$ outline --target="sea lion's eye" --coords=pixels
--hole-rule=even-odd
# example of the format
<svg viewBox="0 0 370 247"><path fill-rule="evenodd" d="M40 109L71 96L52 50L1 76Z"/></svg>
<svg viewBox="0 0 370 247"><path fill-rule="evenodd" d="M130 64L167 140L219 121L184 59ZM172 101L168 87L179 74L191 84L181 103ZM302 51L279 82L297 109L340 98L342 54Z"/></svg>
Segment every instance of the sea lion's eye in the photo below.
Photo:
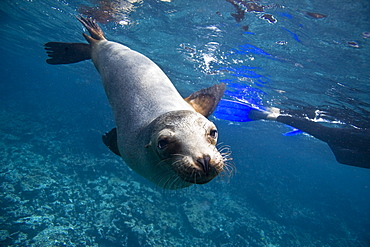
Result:
<svg viewBox="0 0 370 247"><path fill-rule="evenodd" d="M218 137L218 131L216 129L212 129L210 132L210 136L215 139Z"/></svg>
<svg viewBox="0 0 370 247"><path fill-rule="evenodd" d="M166 139L161 139L160 141L159 139L157 146L159 149L163 149L167 147L169 143L170 142Z"/></svg>

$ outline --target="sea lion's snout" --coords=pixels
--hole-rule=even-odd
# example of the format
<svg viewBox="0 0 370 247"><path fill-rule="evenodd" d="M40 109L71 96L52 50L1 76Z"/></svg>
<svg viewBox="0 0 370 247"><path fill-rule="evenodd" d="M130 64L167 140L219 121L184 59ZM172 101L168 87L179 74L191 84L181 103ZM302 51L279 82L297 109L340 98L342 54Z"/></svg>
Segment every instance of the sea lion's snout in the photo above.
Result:
<svg viewBox="0 0 370 247"><path fill-rule="evenodd" d="M161 164L166 165L168 169L173 171L180 179L186 182L196 184L204 184L210 181L223 171L224 164L224 160L222 156L215 146L204 141L204 148L200 147L199 142L194 145L182 142L182 139L178 140L176 137L172 137L169 144L163 145L161 140L159 143L160 154L159 154L162 160ZM197 154L196 149L201 149L203 154Z"/></svg>
<svg viewBox="0 0 370 247"><path fill-rule="evenodd" d="M192 183L198 184L202 184L206 183L210 181L223 171L224 164L221 155L217 152L215 155L214 153L212 158L209 154L206 154L200 158L198 158L192 162L189 162L188 165L189 168L185 170L180 167L180 171L178 173L181 178L186 181Z"/></svg>
<svg viewBox="0 0 370 247"><path fill-rule="evenodd" d="M209 168L210 156L208 155L204 155L204 157L200 158L199 158L196 160L198 164L200 164L202 168L204 173L207 175L209 174L210 166Z"/></svg>
<svg viewBox="0 0 370 247"><path fill-rule="evenodd" d="M171 165L170 169L173 169L178 176L184 181L195 184L204 184L216 177L222 172L225 164L222 156L215 146L217 140L213 138L210 140L209 134L201 135L201 134L194 132L185 134L189 141L185 143L180 141L178 143L182 155L176 155L176 160ZM209 131L205 132L209 133Z"/></svg>

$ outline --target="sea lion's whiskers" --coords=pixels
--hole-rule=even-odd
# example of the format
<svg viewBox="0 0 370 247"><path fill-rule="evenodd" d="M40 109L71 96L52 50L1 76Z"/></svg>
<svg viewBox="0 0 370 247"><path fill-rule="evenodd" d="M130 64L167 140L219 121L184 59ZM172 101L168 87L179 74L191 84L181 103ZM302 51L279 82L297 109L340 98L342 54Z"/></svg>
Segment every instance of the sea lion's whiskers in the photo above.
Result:
<svg viewBox="0 0 370 247"><path fill-rule="evenodd" d="M177 159L170 165L173 166L173 165L178 163L182 161L180 160L175 157L170 157L165 159L164 159L157 163L156 165L157 167L161 165L162 165L162 163L168 162L173 159ZM179 154L173 154L170 156L175 156L186 157L185 155Z"/></svg>
<svg viewBox="0 0 370 247"><path fill-rule="evenodd" d="M227 161L230 157L231 159L231 154L232 154L231 150L227 150L225 148L223 152L220 152L221 157L222 155L223 161Z"/></svg>
<svg viewBox="0 0 370 247"><path fill-rule="evenodd" d="M172 168L176 167L177 168L172 170L175 172L175 174L179 174L178 173L177 171L179 170L186 169L187 167L186 163L182 160L177 160L171 164L171 168Z"/></svg>
<svg viewBox="0 0 370 247"><path fill-rule="evenodd" d="M224 148L226 148L230 149L230 146L229 145L225 145L222 141L221 143L216 144L216 147L218 147L220 152L222 152Z"/></svg>
<svg viewBox="0 0 370 247"><path fill-rule="evenodd" d="M233 153L230 151L228 152L220 153L222 157L224 162L231 161L232 159L231 154Z"/></svg>
<svg viewBox="0 0 370 247"><path fill-rule="evenodd" d="M223 170L220 175L221 177L225 177L225 175L228 179L235 173L236 169L234 165L230 163L225 163L224 169Z"/></svg>
<svg viewBox="0 0 370 247"><path fill-rule="evenodd" d="M168 182L174 175L170 170L168 170L164 172L158 172L155 177L156 177L157 182L156 185L157 186L161 187L163 189L167 189L166 186L166 185ZM163 182L164 181L166 182Z"/></svg>
<svg viewBox="0 0 370 247"><path fill-rule="evenodd" d="M172 189L169 187L167 187L168 184L171 179L171 177L169 177L165 182L162 187L165 189Z"/></svg>
<svg viewBox="0 0 370 247"><path fill-rule="evenodd" d="M177 153L173 154L171 154L171 156L175 156L186 157L186 155Z"/></svg>
<svg viewBox="0 0 370 247"><path fill-rule="evenodd" d="M231 168L229 164L225 164L223 168L223 171L226 173L231 174L233 170L232 167Z"/></svg>
<svg viewBox="0 0 370 247"><path fill-rule="evenodd" d="M177 187L171 187L175 184L173 184L174 177L175 179L175 180L179 178L177 175L178 174L173 173L175 174L172 174L172 176L170 176L166 182L165 182L163 187L166 188L170 189L174 189Z"/></svg>
<svg viewBox="0 0 370 247"><path fill-rule="evenodd" d="M229 157L231 154L232 153L230 149L230 146L226 145L223 145L223 146L218 149L218 150L223 157Z"/></svg>
<svg viewBox="0 0 370 247"><path fill-rule="evenodd" d="M169 158L167 158L162 160L155 165L156 167L160 167L158 166L162 165L162 163L165 163L174 158L171 157Z"/></svg>
<svg viewBox="0 0 370 247"><path fill-rule="evenodd" d="M233 169L228 165L226 165L225 164L224 169L221 173L220 176L222 177L226 176L227 177L231 177L233 173Z"/></svg>
<svg viewBox="0 0 370 247"><path fill-rule="evenodd" d="M194 169L191 176L192 178L193 176L194 183L197 184L197 176L196 176L197 174Z"/></svg>
<svg viewBox="0 0 370 247"><path fill-rule="evenodd" d="M175 188L178 187L173 185L178 185L183 186L181 185L185 182L178 176L176 176L176 178L171 182L173 183L171 183L169 188L172 189L170 188ZM175 187L172 187L173 186Z"/></svg>
<svg viewBox="0 0 370 247"><path fill-rule="evenodd" d="M173 174L172 171L168 170L160 170L153 176L155 179L159 179L157 183L155 184L160 184L161 181L167 177Z"/></svg>
<svg viewBox="0 0 370 247"><path fill-rule="evenodd" d="M222 156L224 162L226 163L233 160L233 158L231 156L231 151L230 153L224 154L223 157Z"/></svg>
<svg viewBox="0 0 370 247"><path fill-rule="evenodd" d="M178 186L185 187L188 181L181 179L181 177L177 174L176 170L182 170L186 172L193 168L190 165L182 159L177 158L180 157L187 157L186 155L180 154L171 154L171 158L164 159L159 162L158 162L156 166L160 166L164 163L168 163L172 160L175 160L169 165L168 166L168 170L164 172L160 172L155 176L156 180L160 180L156 183L157 186L161 186L164 188L169 189L173 189L178 187L175 186ZM195 169L190 176L190 177L194 177L194 173ZM174 168L172 167L177 167L177 169L175 170L170 168ZM196 174L195 177L197 176Z"/></svg>
<svg viewBox="0 0 370 247"><path fill-rule="evenodd" d="M225 145L220 148L220 153L222 157L224 165L222 169L222 171L219 175L222 179L226 177L228 180L233 175L236 169L235 168L231 161L233 160L231 156L231 152L232 153L229 146Z"/></svg>
<svg viewBox="0 0 370 247"><path fill-rule="evenodd" d="M227 161L231 161L232 160L231 155L232 152L231 152L229 147L224 147L220 149L222 150L218 150L216 146L215 145L214 150L215 152L219 152L221 156L223 163L223 164L227 162ZM216 167L217 171L220 167L221 169L223 165L220 165Z"/></svg>
<svg viewBox="0 0 370 247"><path fill-rule="evenodd" d="M230 149L231 149L229 145L223 145L220 143L221 144L217 144L218 150L220 153L226 153L231 152Z"/></svg>
<svg viewBox="0 0 370 247"><path fill-rule="evenodd" d="M171 163L171 167L173 167L178 164L182 164L182 160L177 159L176 161L175 159L175 161Z"/></svg>

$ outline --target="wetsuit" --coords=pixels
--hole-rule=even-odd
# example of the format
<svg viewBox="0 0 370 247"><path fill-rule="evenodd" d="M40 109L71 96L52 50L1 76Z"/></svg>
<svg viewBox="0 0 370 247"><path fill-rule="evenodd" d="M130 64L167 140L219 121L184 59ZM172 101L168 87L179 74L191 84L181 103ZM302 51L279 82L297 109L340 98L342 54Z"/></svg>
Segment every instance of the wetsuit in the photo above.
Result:
<svg viewBox="0 0 370 247"><path fill-rule="evenodd" d="M327 127L315 122L302 118L286 115L279 115L276 119L276 121L286 124L301 130L313 136L318 139L327 143L333 152L338 162L343 164L366 168L370 168L370 129L341 128L333 128Z"/></svg>

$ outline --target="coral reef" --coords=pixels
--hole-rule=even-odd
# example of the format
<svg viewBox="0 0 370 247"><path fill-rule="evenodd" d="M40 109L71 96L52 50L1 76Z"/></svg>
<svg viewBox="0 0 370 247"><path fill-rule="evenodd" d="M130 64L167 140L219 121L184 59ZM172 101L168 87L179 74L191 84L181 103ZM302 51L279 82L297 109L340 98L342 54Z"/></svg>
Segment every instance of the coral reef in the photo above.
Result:
<svg viewBox="0 0 370 247"><path fill-rule="evenodd" d="M292 230L272 219L263 216L248 204L248 200L239 198L233 194L229 184L223 180L219 180L210 185L200 186L173 192L156 188L133 173L123 162L108 151L104 153L91 153L75 144L83 142L82 136L76 133L80 130L65 127L61 124L54 128L49 127L63 119L45 119L41 116L29 116L10 111L2 111L0 115L1 128L0 153L1 164L0 183L1 194L0 239L1 246L173 246L225 246L325 246L319 239L314 240L308 235L297 228ZM310 218L310 212L297 211L294 218ZM69 117L67 121L73 121L73 117ZM288 213L280 217L290 217Z"/></svg>

